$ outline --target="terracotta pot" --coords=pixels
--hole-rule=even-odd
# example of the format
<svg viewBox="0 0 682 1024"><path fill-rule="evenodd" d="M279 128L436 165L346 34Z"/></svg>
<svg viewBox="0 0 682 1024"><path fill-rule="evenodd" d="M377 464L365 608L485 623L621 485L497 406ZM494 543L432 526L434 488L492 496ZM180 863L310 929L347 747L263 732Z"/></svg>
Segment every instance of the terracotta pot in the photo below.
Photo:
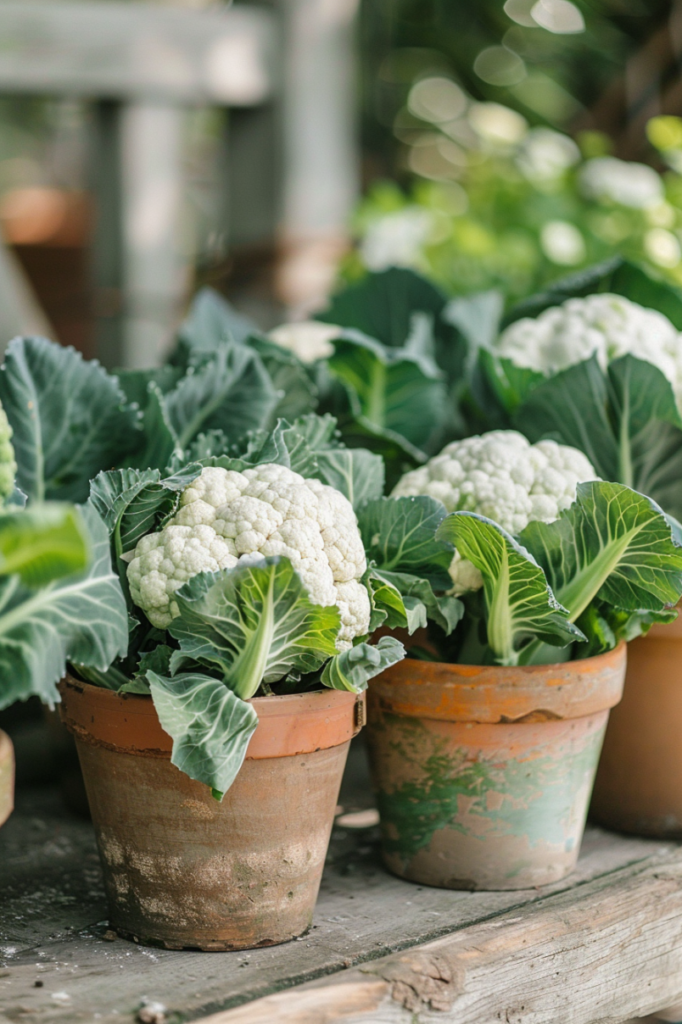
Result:
<svg viewBox="0 0 682 1024"><path fill-rule="evenodd" d="M597 821L617 830L643 835L670 838L682 838L682 618L672 623L653 626L646 637L636 639L628 645L628 663L623 700L613 714L607 729L591 807L591 814Z"/></svg>
<svg viewBox="0 0 682 1024"><path fill-rule="evenodd" d="M368 704L368 740L381 817L384 861L392 872L411 881L453 889L519 889L559 880L571 872L578 857L591 789L610 707L621 698L627 651L624 644L600 657L553 665L508 668L437 664L406 659L370 682Z"/></svg>
<svg viewBox="0 0 682 1024"><path fill-rule="evenodd" d="M276 944L298 936L310 926L319 887L349 742L362 723L363 701L351 692L329 691L254 699L259 720L240 773L220 804L206 786L191 779L170 763L172 740L162 729L150 697L123 695L66 678L60 685L62 718L76 739L102 864L112 927L122 936L175 949L228 950Z"/></svg>
<svg viewBox="0 0 682 1024"><path fill-rule="evenodd" d="M5 822L13 810L14 804L15 765L13 745L6 733L0 730L0 826Z"/></svg>

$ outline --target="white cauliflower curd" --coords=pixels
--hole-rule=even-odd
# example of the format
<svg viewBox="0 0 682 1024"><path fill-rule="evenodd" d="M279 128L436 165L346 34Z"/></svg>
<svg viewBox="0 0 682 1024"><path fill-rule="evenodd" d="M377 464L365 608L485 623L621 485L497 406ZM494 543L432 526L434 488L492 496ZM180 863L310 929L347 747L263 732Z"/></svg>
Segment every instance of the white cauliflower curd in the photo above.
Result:
<svg viewBox="0 0 682 1024"><path fill-rule="evenodd" d="M548 440L533 445L519 432L499 430L452 443L423 466L404 475L392 492L393 497L427 495L441 501L448 511L472 511L493 520L510 533L516 535L531 521L551 522L575 500L577 483L598 478L589 460L577 449ZM459 594L482 587L482 578L473 565L456 553L450 568L454 593Z"/></svg>
<svg viewBox="0 0 682 1024"><path fill-rule="evenodd" d="M571 298L559 306L547 309L536 318L523 318L512 324L502 332L495 346L496 355L510 359L516 366L531 368L550 376L595 354L602 368L606 369L608 362L628 353L658 367L670 382L677 400L678 407L682 409L682 335L664 314L641 306L619 295L600 293L581 298Z"/></svg>
<svg viewBox="0 0 682 1024"><path fill-rule="evenodd" d="M334 352L332 341L339 336L343 329L339 326L316 321L303 321L299 322L286 323L270 331L267 338L291 352L306 365L330 357Z"/></svg>
<svg viewBox="0 0 682 1024"><path fill-rule="evenodd" d="M579 188L583 195L590 199L599 200L607 200L634 209L646 209L657 205L665 199L664 182L654 169L647 165L631 161L624 161L609 155L588 160L580 170L578 177Z"/></svg>
<svg viewBox="0 0 682 1024"><path fill-rule="evenodd" d="M337 605L341 615L341 628L336 642L339 650L350 648L352 639L368 632L370 613L369 595L360 580L366 568L365 554L352 505L339 491L314 479L306 479L282 465L266 464L240 472L208 467L182 492L179 510L161 531L141 537L132 555L127 574L133 601L144 610L152 624L163 629L179 611L173 594L195 574L256 562L260 557L282 555L290 559L314 603L325 606Z"/></svg>

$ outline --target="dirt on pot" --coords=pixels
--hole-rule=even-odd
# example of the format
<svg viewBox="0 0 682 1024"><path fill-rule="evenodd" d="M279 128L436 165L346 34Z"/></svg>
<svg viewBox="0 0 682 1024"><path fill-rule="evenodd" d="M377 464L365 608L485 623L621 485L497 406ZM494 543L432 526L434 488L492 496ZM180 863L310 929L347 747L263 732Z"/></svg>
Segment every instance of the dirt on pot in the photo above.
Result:
<svg viewBox="0 0 682 1024"><path fill-rule="evenodd" d="M205 785L191 779L170 763L172 740L162 730L150 697L125 695L69 680L61 684L63 719L76 738L103 868L112 928L123 936L169 948L238 949L280 943L303 933L311 923L350 739L357 730L356 694L330 691L254 699L260 720L239 775L220 803Z"/></svg>
<svg viewBox="0 0 682 1024"><path fill-rule="evenodd" d="M579 851L590 794L610 707L619 700L625 668L625 645L596 658L548 666L482 667L419 662L406 659L369 684L368 736L382 822L384 861L393 873L417 882L458 889L516 889L545 884L560 879L573 870Z"/></svg>

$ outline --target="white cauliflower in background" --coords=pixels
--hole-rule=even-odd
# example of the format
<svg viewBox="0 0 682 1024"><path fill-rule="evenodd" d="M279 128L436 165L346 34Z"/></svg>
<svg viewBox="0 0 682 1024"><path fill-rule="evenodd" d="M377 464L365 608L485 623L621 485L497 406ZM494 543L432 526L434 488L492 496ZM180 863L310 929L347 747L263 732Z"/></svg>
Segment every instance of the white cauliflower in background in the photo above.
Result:
<svg viewBox="0 0 682 1024"><path fill-rule="evenodd" d="M288 557L298 572L313 602L325 606L337 605L342 623L336 644L339 650L349 649L354 638L368 632L370 607L367 590L360 580L366 568L365 552L351 504L339 491L314 479L306 479L282 465L266 464L239 472L206 467L198 478L183 491L178 512L161 531L144 536L136 545L127 573L133 601L142 608L153 625L164 629L179 610L173 594L189 579L202 571L215 571L257 561L260 557L281 555Z"/></svg>
<svg viewBox="0 0 682 1024"><path fill-rule="evenodd" d="M293 353L305 364L310 364L318 360L330 357L334 351L332 340L338 337L343 330L340 326L314 321L303 321L292 323L286 323L270 331L268 336L270 340Z"/></svg>
<svg viewBox="0 0 682 1024"><path fill-rule="evenodd" d="M516 366L531 368L549 376L595 354L604 370L610 361L628 353L658 367L670 382L677 400L678 407L682 408L682 336L664 314L641 306L619 295L600 293L581 298L573 298L556 307L545 310L536 318L523 318L512 324L502 332L495 346L496 355L510 359Z"/></svg>
<svg viewBox="0 0 682 1024"><path fill-rule="evenodd" d="M519 432L501 430L451 443L423 466L404 475L392 492L393 497L427 495L441 501L448 511L472 511L491 519L513 535L520 533L530 521L551 522L574 501L578 483L598 478L585 454L576 449L550 441L542 441L533 445ZM482 587L482 577L472 564L456 553L450 568L454 593L459 594Z"/></svg>
<svg viewBox="0 0 682 1024"><path fill-rule="evenodd" d="M370 223L360 244L360 253L365 266L372 271L381 271L396 266L421 269L423 262L422 251L435 232L437 218L433 212L416 206L410 206L385 214Z"/></svg>
<svg viewBox="0 0 682 1024"><path fill-rule="evenodd" d="M665 198L663 181L654 169L647 165L635 162L621 160L614 157L607 156L594 158L586 162L579 171L578 180L580 191L588 198L598 200L606 199L633 209L644 209L659 204Z"/></svg>
<svg viewBox="0 0 682 1024"><path fill-rule="evenodd" d="M553 183L569 169L580 161L580 151L573 139L564 134L545 127L539 127L530 130L522 144L516 159L517 166L526 179L537 184Z"/></svg>

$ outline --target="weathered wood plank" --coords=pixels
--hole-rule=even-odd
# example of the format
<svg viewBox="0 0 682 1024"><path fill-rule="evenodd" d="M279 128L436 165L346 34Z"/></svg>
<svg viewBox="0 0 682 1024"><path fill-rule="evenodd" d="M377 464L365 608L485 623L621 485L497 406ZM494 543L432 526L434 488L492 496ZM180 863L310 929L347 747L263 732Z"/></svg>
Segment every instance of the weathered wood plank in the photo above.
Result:
<svg viewBox="0 0 682 1024"><path fill-rule="evenodd" d="M204 1024L332 1024L411 1024L438 1021L442 1024L556 1024L618 1024L634 1015L642 1017L682 998L682 855L676 850L565 892L470 926L447 937L396 956L390 956L308 987L274 995L240 1008L204 1018Z"/></svg>
<svg viewBox="0 0 682 1024"><path fill-rule="evenodd" d="M376 830L335 829L313 928L303 939L281 946L241 953L209 954L148 949L122 941L105 942L106 909L91 827L64 812L55 793L19 791L19 811L0 831L0 1022L34 1024L90 1024L95 1018L102 1024L131 1024L143 995L160 1001L188 1021L362 964L369 966L378 958L477 926L503 914L543 902L559 891L579 892L595 879L609 881L676 851L672 845L613 836L599 830L589 830L575 877L543 891L492 893L449 892L411 885L387 874L379 862ZM361 745L354 746L350 767L356 782L341 795L346 809L361 808L371 801ZM389 983L382 976L360 975L364 987L359 992L345 989L351 1009ZM403 1011L388 995L385 1012ZM311 1024L325 1020L314 1009ZM51 998L66 992L66 1001Z"/></svg>
<svg viewBox="0 0 682 1024"><path fill-rule="evenodd" d="M122 2L93 3L5 0L0 6L0 92L126 99L141 98L170 102L249 106L261 103L273 93L277 35L275 22L269 11L249 6L194 11Z"/></svg>

